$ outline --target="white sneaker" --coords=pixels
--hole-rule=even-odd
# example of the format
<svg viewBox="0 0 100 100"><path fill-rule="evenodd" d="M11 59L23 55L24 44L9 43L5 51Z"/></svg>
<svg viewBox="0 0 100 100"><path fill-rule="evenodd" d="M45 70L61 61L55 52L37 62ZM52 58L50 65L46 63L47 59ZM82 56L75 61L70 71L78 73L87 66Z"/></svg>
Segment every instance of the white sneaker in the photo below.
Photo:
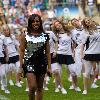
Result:
<svg viewBox="0 0 100 100"><path fill-rule="evenodd" d="M70 90L74 89L74 86L72 84L69 88Z"/></svg>
<svg viewBox="0 0 100 100"><path fill-rule="evenodd" d="M44 90L50 90L46 87L44 87Z"/></svg>
<svg viewBox="0 0 100 100"><path fill-rule="evenodd" d="M91 86L91 88L98 88L99 86L93 83Z"/></svg>
<svg viewBox="0 0 100 100"><path fill-rule="evenodd" d="M87 94L87 90L84 90L82 94Z"/></svg>
<svg viewBox="0 0 100 100"><path fill-rule="evenodd" d="M28 92L29 90L29 88L26 88L25 91Z"/></svg>
<svg viewBox="0 0 100 100"><path fill-rule="evenodd" d="M22 86L19 81L18 83L14 84L18 87L22 87Z"/></svg>
<svg viewBox="0 0 100 100"><path fill-rule="evenodd" d="M59 88L56 88L55 91L56 93L59 92Z"/></svg>
<svg viewBox="0 0 100 100"><path fill-rule="evenodd" d="M22 84L25 82L21 81L19 82Z"/></svg>
<svg viewBox="0 0 100 100"><path fill-rule="evenodd" d="M12 80L9 80L9 84L12 86L14 86L14 84Z"/></svg>
<svg viewBox="0 0 100 100"><path fill-rule="evenodd" d="M1 90L5 90L4 86L2 84L1 86Z"/></svg>
<svg viewBox="0 0 100 100"><path fill-rule="evenodd" d="M76 93L77 92L81 92L81 90L78 86L77 88L75 88Z"/></svg>
<svg viewBox="0 0 100 100"><path fill-rule="evenodd" d="M10 91L6 89L5 92L6 94L10 94Z"/></svg>
<svg viewBox="0 0 100 100"><path fill-rule="evenodd" d="M67 94L67 91L63 88L61 88L62 95L63 94Z"/></svg>

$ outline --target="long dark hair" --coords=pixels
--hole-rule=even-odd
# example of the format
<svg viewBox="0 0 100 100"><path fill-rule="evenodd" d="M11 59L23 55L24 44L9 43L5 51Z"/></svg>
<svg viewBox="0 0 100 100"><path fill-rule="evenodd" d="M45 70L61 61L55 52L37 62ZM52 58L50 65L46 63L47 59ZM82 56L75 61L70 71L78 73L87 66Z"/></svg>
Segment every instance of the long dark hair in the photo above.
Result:
<svg viewBox="0 0 100 100"><path fill-rule="evenodd" d="M40 16L36 14L33 14L29 16L28 23L28 27L27 28L28 34L30 34L36 30L33 30L32 23L34 21L35 17L38 17L40 22L40 26L38 30L37 31L39 34L43 32L44 32L42 24L42 20Z"/></svg>

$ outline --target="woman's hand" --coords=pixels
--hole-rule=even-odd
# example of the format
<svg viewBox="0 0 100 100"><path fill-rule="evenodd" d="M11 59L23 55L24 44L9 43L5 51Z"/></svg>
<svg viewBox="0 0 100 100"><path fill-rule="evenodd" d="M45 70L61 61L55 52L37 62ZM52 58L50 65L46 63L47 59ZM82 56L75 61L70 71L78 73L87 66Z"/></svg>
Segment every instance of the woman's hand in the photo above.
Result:
<svg viewBox="0 0 100 100"><path fill-rule="evenodd" d="M52 73L51 69L47 69L47 75L50 77L52 77Z"/></svg>

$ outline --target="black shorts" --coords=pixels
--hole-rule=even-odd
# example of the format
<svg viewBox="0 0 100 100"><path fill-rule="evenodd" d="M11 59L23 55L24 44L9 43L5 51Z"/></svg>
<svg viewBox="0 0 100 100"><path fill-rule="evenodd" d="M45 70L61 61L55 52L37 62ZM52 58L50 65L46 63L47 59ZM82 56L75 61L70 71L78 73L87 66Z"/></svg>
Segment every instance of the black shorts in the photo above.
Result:
<svg viewBox="0 0 100 100"><path fill-rule="evenodd" d="M51 64L58 62L57 61L57 57L53 57L53 53L51 53Z"/></svg>
<svg viewBox="0 0 100 100"><path fill-rule="evenodd" d="M85 54L84 59L88 61L100 61L100 54Z"/></svg>
<svg viewBox="0 0 100 100"><path fill-rule="evenodd" d="M1 64L5 64L6 62L4 57L0 57L0 62Z"/></svg>
<svg viewBox="0 0 100 100"><path fill-rule="evenodd" d="M35 65L25 65L24 63L23 68L24 72L24 76L26 76L26 73L35 73L33 74L38 75L45 74L47 71L47 65L33 66Z"/></svg>
<svg viewBox="0 0 100 100"><path fill-rule="evenodd" d="M68 65L73 64L75 63L73 58L72 55L67 55L57 54L57 62L60 64L64 64Z"/></svg>
<svg viewBox="0 0 100 100"><path fill-rule="evenodd" d="M19 55L15 55L17 56L9 57L8 64L12 63L16 64L15 63L19 61Z"/></svg>
<svg viewBox="0 0 100 100"><path fill-rule="evenodd" d="M45 55L37 56L39 55L36 56L34 57L33 55L32 57L27 59L25 57L24 61L24 65L25 69L24 67L25 73L33 73L37 75L41 74L39 75L44 74L47 72L47 59Z"/></svg>

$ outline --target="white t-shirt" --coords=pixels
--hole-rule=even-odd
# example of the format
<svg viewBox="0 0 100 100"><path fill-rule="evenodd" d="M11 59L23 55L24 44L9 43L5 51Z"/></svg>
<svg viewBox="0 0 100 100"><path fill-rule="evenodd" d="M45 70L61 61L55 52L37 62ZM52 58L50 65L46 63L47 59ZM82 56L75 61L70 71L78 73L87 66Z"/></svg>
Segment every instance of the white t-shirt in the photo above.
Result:
<svg viewBox="0 0 100 100"><path fill-rule="evenodd" d="M50 53L56 52L55 51L55 42L57 41L57 37L55 35L52 31L47 31L45 32L50 34L48 34L50 39L49 41L50 47Z"/></svg>
<svg viewBox="0 0 100 100"><path fill-rule="evenodd" d="M15 56L20 54L18 52L16 46L20 45L18 39L17 41L14 35L11 35L11 37L5 37L4 40L4 44L7 46L8 54L9 57Z"/></svg>
<svg viewBox="0 0 100 100"><path fill-rule="evenodd" d="M72 41L71 36L68 36L67 33L63 33L65 34L59 34L58 40L59 42L58 47L57 54L70 55L72 55L72 50L71 45Z"/></svg>
<svg viewBox="0 0 100 100"><path fill-rule="evenodd" d="M93 3L94 0L88 0L88 5L90 6L94 4L94 1Z"/></svg>
<svg viewBox="0 0 100 100"><path fill-rule="evenodd" d="M84 40L84 36L86 33L84 29L78 29L74 28L72 31L72 38L78 46L77 47L77 48L80 47L80 43L81 45L83 38Z"/></svg>
<svg viewBox="0 0 100 100"><path fill-rule="evenodd" d="M84 39L85 41L83 42L84 44L87 39L89 37L89 42L88 47L85 51L85 54L100 54L100 32L94 32L94 34L93 35L89 35L89 36L88 35L85 37L88 37ZM85 40L85 39L86 39L86 40Z"/></svg>
<svg viewBox="0 0 100 100"><path fill-rule="evenodd" d="M4 52L4 49L3 45L5 36L0 33L0 57L4 57L3 50Z"/></svg>

